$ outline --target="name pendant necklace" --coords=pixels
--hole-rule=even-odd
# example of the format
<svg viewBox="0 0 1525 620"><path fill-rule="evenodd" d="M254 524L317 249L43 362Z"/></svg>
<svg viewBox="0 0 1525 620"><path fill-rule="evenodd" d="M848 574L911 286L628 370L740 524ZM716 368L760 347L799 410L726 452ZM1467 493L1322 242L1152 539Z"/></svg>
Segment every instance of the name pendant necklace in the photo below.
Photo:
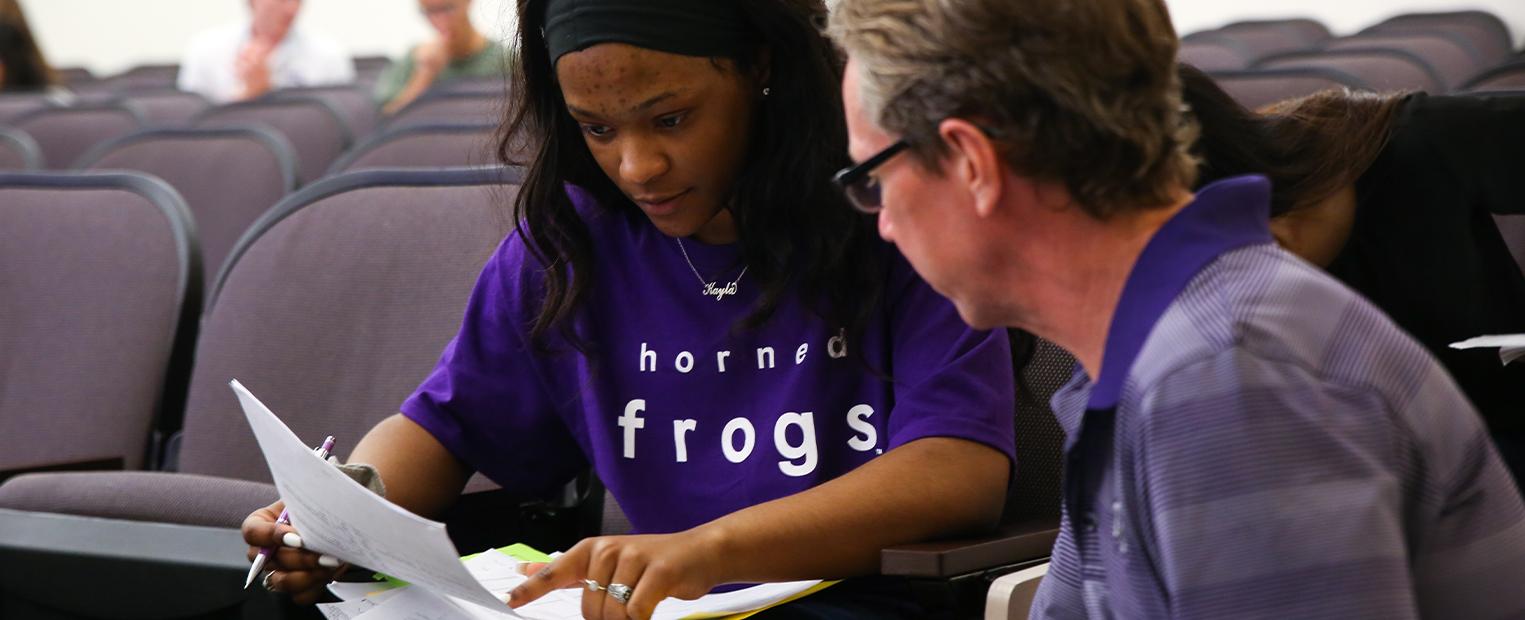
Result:
<svg viewBox="0 0 1525 620"><path fill-rule="evenodd" d="M713 296L717 302L729 295L736 295L738 291L738 285L750 266L744 266L737 277L724 286L717 286L716 281L707 281L699 272L687 253L681 239L674 237L685 261L702 287L701 293L706 296Z"/></svg>

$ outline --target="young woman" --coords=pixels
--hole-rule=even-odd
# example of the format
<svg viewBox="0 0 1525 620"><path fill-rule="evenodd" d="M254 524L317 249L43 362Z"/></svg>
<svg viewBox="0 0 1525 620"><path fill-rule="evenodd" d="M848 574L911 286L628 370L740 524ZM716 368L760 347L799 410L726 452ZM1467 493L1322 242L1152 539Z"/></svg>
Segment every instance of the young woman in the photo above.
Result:
<svg viewBox="0 0 1525 620"><path fill-rule="evenodd" d="M1502 366L1495 350L1451 350L1447 344L1480 335L1525 332L1525 279L1503 240L1492 216L1525 213L1525 96L1428 96L1421 93L1379 94L1329 91L1277 104L1259 114L1244 109L1199 70L1181 66L1185 98L1202 127L1197 153L1203 160L1200 183L1246 173L1266 174L1273 184L1272 230L1283 246L1325 269L1374 302L1437 357L1479 410L1518 483L1525 484L1525 365Z"/></svg>
<svg viewBox="0 0 1525 620"><path fill-rule="evenodd" d="M642 535L585 539L513 594L511 606L590 580L625 596L583 590L583 613L590 618L645 618L664 596L692 598L723 584L874 574L881 547L987 527L998 518L1012 457L1013 372L1005 334L968 331L951 305L920 281L901 257L874 236L873 221L853 212L830 182L833 171L848 163L838 88L840 61L816 26L826 12L820 0L522 0L508 136L534 144L526 180L513 205L518 226L489 261L467 306L465 322L432 374L402 408L368 434L350 458L377 467L391 501L424 515L437 514L457 497L469 473L480 470L510 491L534 494L557 488L591 465ZM900 587L859 579L769 612L781 617L926 617ZM311 555L287 548L267 584L310 602L332 574ZM252 548L279 542L278 503L250 515L243 531ZM501 153L518 152L505 137Z"/></svg>

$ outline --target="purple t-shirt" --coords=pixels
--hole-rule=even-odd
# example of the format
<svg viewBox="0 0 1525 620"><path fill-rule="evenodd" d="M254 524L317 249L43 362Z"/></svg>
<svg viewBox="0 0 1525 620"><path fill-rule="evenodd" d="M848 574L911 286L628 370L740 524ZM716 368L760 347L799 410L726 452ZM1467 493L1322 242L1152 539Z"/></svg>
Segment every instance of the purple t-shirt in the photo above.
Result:
<svg viewBox="0 0 1525 620"><path fill-rule="evenodd" d="M471 296L460 332L447 346L436 368L400 410L430 432L455 456L512 492L528 494L551 492L591 463L639 533L682 531L746 507L799 492L836 477L895 447L926 437L956 437L986 444L1013 458L1014 377L1005 332L970 331L949 303L921 281L898 253L890 252L886 302L860 342L845 342L839 326L829 325L794 295L787 298L763 326L750 330L735 329L755 303L760 288L743 277L734 296L706 296L675 240L657 231L643 215L598 208L581 190L569 189L591 231L595 280L573 323L591 348L589 356L574 353L553 333L550 354L536 350L528 335L544 294L542 268L517 235L510 234L486 264ZM739 247L683 243L698 272L724 285L736 277ZM872 371L888 363L891 381Z"/></svg>

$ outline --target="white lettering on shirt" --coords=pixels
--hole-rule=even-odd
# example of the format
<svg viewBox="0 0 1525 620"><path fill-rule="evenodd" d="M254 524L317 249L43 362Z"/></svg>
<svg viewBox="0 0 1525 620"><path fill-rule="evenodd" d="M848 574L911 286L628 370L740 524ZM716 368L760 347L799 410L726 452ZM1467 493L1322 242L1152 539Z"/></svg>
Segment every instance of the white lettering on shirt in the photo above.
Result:
<svg viewBox="0 0 1525 620"><path fill-rule="evenodd" d="M774 433L775 447L784 460L779 461L778 467L786 476L799 477L812 473L817 465L818 457L816 446L812 412L795 413L787 412L780 416L775 424ZM790 425L800 427L803 436L799 445L791 445L787 438L787 431ZM803 462L793 462L803 458Z"/></svg>
<svg viewBox="0 0 1525 620"><path fill-rule="evenodd" d="M628 402L622 415L617 419L617 423L623 430L623 458L630 459L635 459L635 440L636 430L644 428L646 422L636 414L645 410L647 402L643 399L635 399Z"/></svg>
<svg viewBox="0 0 1525 620"><path fill-rule="evenodd" d="M747 418L735 418L726 424L722 433L722 450L727 460L733 463L741 463L749 457L755 446L755 429ZM735 447L734 435L737 431L741 431L743 435L743 445L739 449Z"/></svg>
<svg viewBox="0 0 1525 620"><path fill-rule="evenodd" d="M848 446L859 452L866 452L874 448L877 443L877 430L867 420L874 412L873 408L866 404L860 404L851 408L847 414L846 421L849 427L857 434L847 441Z"/></svg>

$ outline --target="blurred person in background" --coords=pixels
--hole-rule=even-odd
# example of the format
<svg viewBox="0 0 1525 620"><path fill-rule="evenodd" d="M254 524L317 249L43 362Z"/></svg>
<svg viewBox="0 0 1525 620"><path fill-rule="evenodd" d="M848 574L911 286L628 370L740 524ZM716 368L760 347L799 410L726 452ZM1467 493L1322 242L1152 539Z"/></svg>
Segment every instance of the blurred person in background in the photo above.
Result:
<svg viewBox="0 0 1525 620"><path fill-rule="evenodd" d="M350 83L355 77L353 64L345 50L331 40L293 27L302 4L301 0L249 0L251 16L249 20L204 31L193 39L181 64L178 87L183 90L200 93L216 103L247 100L281 88Z"/></svg>
<svg viewBox="0 0 1525 620"><path fill-rule="evenodd" d="M437 82L469 77L504 77L506 69L507 50L501 43L484 35L472 24L470 16L471 0L419 0L420 9L438 36L414 47L390 65L378 80L374 96L386 115L393 114L415 100Z"/></svg>
<svg viewBox="0 0 1525 620"><path fill-rule="evenodd" d="M0 91L10 92L43 90L56 82L51 68L32 34L25 16L16 0L0 0Z"/></svg>

